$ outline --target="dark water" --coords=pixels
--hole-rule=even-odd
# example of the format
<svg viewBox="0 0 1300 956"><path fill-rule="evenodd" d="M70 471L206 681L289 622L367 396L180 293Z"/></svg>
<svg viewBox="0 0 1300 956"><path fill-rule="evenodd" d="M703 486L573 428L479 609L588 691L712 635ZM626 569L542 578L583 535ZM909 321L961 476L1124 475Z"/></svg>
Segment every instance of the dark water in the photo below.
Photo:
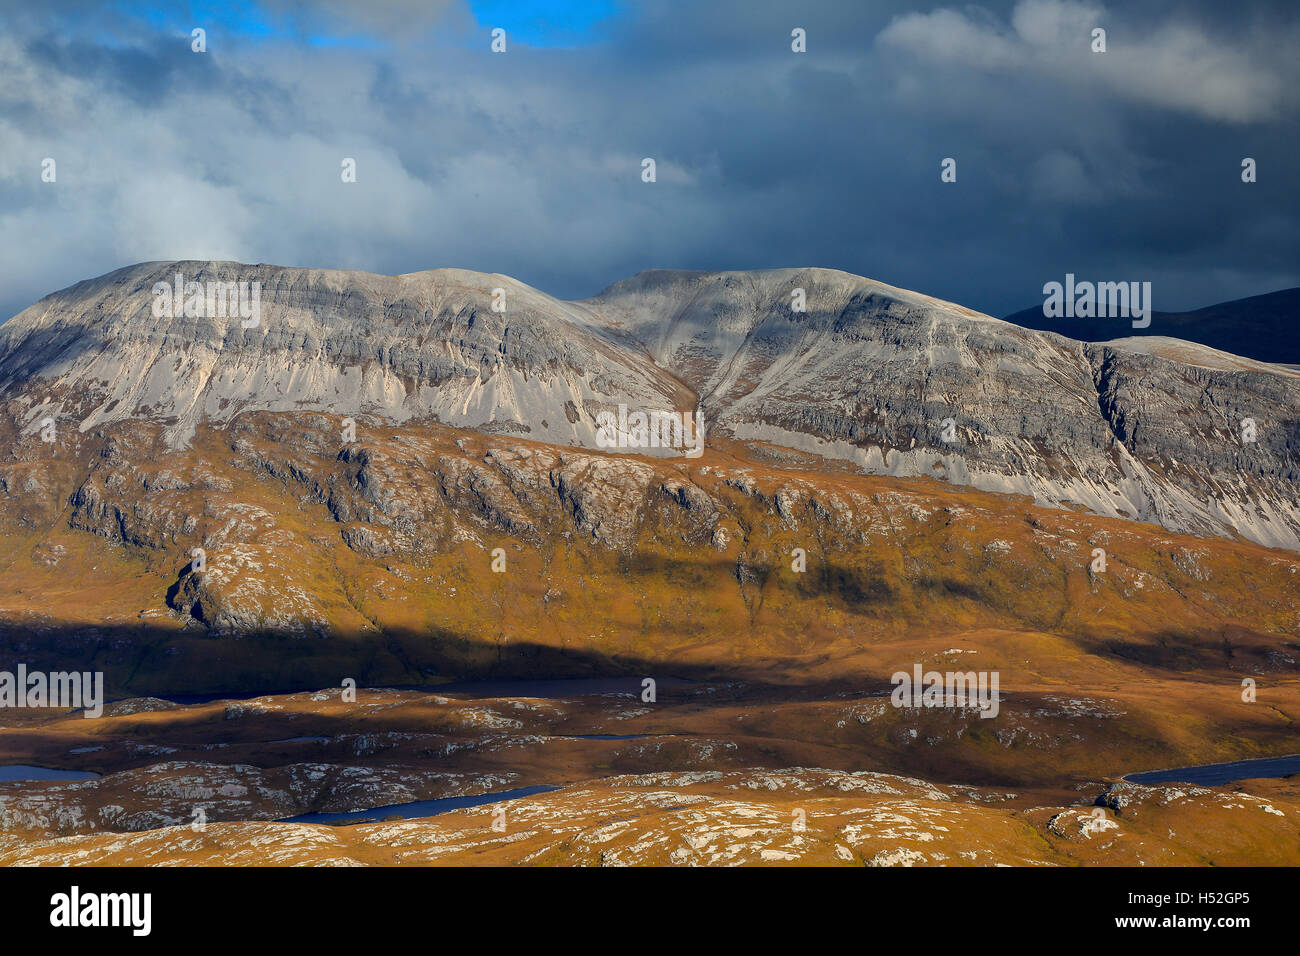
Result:
<svg viewBox="0 0 1300 956"><path fill-rule="evenodd" d="M1124 777L1124 781L1142 784L1177 782L1206 786L1216 786L1235 781L1257 778L1278 778L1300 773L1300 754L1281 757L1256 759L1207 765L1134 773Z"/></svg>
<svg viewBox="0 0 1300 956"><path fill-rule="evenodd" d="M29 781L81 782L98 778L101 775L91 772L54 769L27 765L5 765L0 767L0 782Z"/></svg>
<svg viewBox="0 0 1300 956"><path fill-rule="evenodd" d="M532 786L507 791L469 796L454 797L384 806L366 810L338 813L308 813L276 821L312 824L352 824L380 821L387 817L398 816L407 819L430 817L451 811L526 797L559 789L554 786Z"/></svg>

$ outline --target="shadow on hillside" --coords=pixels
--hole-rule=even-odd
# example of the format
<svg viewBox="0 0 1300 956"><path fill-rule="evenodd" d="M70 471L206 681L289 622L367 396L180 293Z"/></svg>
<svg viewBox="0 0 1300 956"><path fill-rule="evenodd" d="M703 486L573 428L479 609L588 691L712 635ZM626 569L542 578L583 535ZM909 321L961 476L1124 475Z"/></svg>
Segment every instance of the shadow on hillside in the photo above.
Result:
<svg viewBox="0 0 1300 956"><path fill-rule="evenodd" d="M447 631L388 630L384 632L312 634L262 632L220 636L193 625L182 629L140 625L55 626L32 629L10 625L0 629L0 669L14 670L20 662L31 671L102 671L107 700L138 696L187 697L214 695L240 697L338 687L348 678L359 686L430 687L448 681L538 680L618 677L766 683L773 676L770 670L740 666L685 664L652 655L641 656L550 646L519 639L500 646Z"/></svg>
<svg viewBox="0 0 1300 956"><path fill-rule="evenodd" d="M348 678L359 686L430 688L448 681L499 681L619 678L743 683L750 692L776 691L836 695L848 688L859 694L888 687L888 674L868 675L846 666L842 680L811 679L801 659L782 660L769 654L746 661L720 651L716 663L688 663L674 659L672 650L634 654L547 645L517 638L500 645L444 630L397 630L319 634L261 632L219 636L195 624L182 628L143 625L68 625L32 629L8 625L0 628L0 669L13 670L21 662L31 671L103 671L106 699L140 696L179 697L209 695L240 697L338 687ZM1167 633L1106 641L1080 636L1075 639L1081 648L1098 657L1138 664L1151 670L1172 673L1236 671L1258 656L1259 648L1239 646L1230 661L1222 645L1210 639Z"/></svg>

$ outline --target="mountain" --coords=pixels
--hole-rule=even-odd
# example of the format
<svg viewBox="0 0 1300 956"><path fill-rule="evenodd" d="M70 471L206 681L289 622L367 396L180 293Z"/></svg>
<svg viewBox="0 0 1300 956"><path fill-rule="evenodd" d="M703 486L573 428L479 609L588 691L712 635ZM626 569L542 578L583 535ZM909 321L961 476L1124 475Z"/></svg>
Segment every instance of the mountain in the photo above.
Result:
<svg viewBox="0 0 1300 956"><path fill-rule="evenodd" d="M200 798L212 822L191 858L234 859L221 845L273 827L319 848L283 860L379 861L362 843L335 844L323 826L269 821L303 813L372 808L543 785L563 788L510 812L545 829L497 860L625 861L645 839L606 840L609 817L657 792L693 817L645 820L674 863L748 794L780 796L766 811L785 833L800 793L820 800L801 848L749 837L734 859L866 862L1016 861L1241 862L1276 844L1276 863L1293 861L1292 784L1263 789L1246 824L1239 793L1150 791L1117 779L1137 771L1291 753L1300 698L1300 555L1295 552L1295 372L1170 338L1083 344L845 273L806 269L743 273L643 272L583 302L559 302L502 277L443 271L399 277L190 262L138 266L52 295L0 328L0 659L40 670L101 672L108 704L100 720L54 708L11 709L0 732L2 762L105 774L67 786L0 784L0 860L160 860ZM665 448L602 449L600 416L618 407L703 412L708 446L695 458ZM890 675L918 667L999 675L996 720L971 707L892 707ZM155 309L176 274L258 284L258 321ZM901 855L892 822L873 836L854 829L867 794L884 814L921 800L957 814ZM486 849L448 819L418 825L454 859ZM596 678L546 692L528 684L544 678ZM1258 441L1240 443L1237 418L1255 417ZM1078 805L1100 799L1122 829ZM840 818L822 796L847 793ZM400 852L380 829L384 863ZM498 685L471 695L465 679Z"/></svg>
<svg viewBox="0 0 1300 956"><path fill-rule="evenodd" d="M1054 332L1080 341L1093 342L1110 340L1122 328L1125 335L1175 338L1201 344L1214 349L1273 363L1300 365L1300 340L1294 332L1300 316L1300 288L1293 288L1216 304L1188 312L1152 312L1150 325L1144 329L1132 329L1128 322L1106 318L1045 317L1041 304L1006 316L1007 321L1027 328Z"/></svg>
<svg viewBox="0 0 1300 956"><path fill-rule="evenodd" d="M122 269L47 297L0 327L0 389L21 391L40 381L56 415L68 410L80 429L142 416L166 424L169 444L185 445L200 421L227 422L247 411L331 410L343 415L374 414L392 422L427 417L459 426L529 435L545 442L594 444L594 423L574 411L610 399L669 409L688 399L680 385L639 355L608 343L583 307L560 302L507 277L446 269L394 277L351 272L293 269L222 262L145 263ZM246 329L240 316L155 316L155 283L172 286L179 274L185 282L258 284L260 311L258 325ZM502 289L507 312L493 311L493 289Z"/></svg>
<svg viewBox="0 0 1300 956"><path fill-rule="evenodd" d="M565 446L600 449L601 416L626 408L689 414L699 406L710 441L731 440L776 454L801 453L876 475L933 478L1109 516L1152 521L1179 533L1238 536L1269 546L1300 549L1300 374L1286 367L1149 339L1085 343L1025 328L946 302L845 273L813 268L720 273L644 272L582 302L562 302L503 276L444 269L398 277L232 263L179 262L133 266L49 296L0 327L0 394L30 437L50 418L66 433L87 434L113 423L146 421L158 424L167 448L185 449L201 424L225 425L253 412L319 412L391 423L433 422ZM262 313L256 326L245 328L239 317L158 317L153 289L180 274L188 281L258 283Z"/></svg>

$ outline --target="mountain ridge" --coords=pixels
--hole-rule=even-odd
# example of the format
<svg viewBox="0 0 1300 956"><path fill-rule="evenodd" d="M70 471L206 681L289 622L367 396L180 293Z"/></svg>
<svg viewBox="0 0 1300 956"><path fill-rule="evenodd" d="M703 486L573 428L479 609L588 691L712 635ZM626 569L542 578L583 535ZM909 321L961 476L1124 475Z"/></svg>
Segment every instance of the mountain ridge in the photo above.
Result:
<svg viewBox="0 0 1300 956"><path fill-rule="evenodd" d="M1253 296L1220 302L1197 309L1179 312L1152 311L1148 328L1124 331L1133 338L1168 336L1253 359L1291 365L1300 365L1300 347L1293 334L1295 322L1300 315L1300 288L1289 288ZM1042 331L1052 331L1080 341L1103 341L1113 337L1114 319L1045 317L1039 305L1005 315L1005 320L1024 327Z"/></svg>
<svg viewBox="0 0 1300 956"><path fill-rule="evenodd" d="M201 422L220 424L250 411L321 412L402 422L423 420L564 446L601 449L600 416L624 408L688 414L700 408L710 434L842 460L872 474L935 477L996 492L1026 494L1041 503L1157 522L1176 532L1234 536L1300 551L1300 502L1295 491L1300 453L1300 378L1283 366L1182 355L1190 346L1079 342L849 273L812 268L730 272L647 270L580 301L561 301L506 276L453 269L389 275L187 260L130 266L51 294L0 327L0 396L16 402L27 434L49 419L84 430L138 416L164 424L167 444L181 449ZM158 316L152 307L154 283L170 283L178 271L190 282L258 282L261 313L254 328L241 327L239 316ZM637 449L652 456L680 454L680 449Z"/></svg>

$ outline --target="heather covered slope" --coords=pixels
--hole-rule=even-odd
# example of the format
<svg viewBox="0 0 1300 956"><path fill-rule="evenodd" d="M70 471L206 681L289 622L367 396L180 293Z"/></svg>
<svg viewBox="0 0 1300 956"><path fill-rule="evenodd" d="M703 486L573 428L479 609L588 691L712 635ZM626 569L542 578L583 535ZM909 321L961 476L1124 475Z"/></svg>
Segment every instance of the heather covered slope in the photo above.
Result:
<svg viewBox="0 0 1300 956"><path fill-rule="evenodd" d="M1138 740L1167 760L1196 746L1237 747L1281 709L1294 712L1295 686L1268 682L1268 704L1232 708L1209 683L1168 682L1154 695L1148 681L1109 669L1097 680L1073 676L1073 686L1007 693L1003 713L993 722L956 710L927 723L862 689L783 691L740 683L662 684L655 702L639 699L639 681L540 699L525 685L512 697L359 688L355 700L343 700L339 690L182 705L147 698L116 702L97 720L45 712L24 715L0 730L0 756L9 761L59 763L105 774L80 783L0 783L0 861L6 864L227 865L358 864L707 865L1294 865L1300 858L1300 796L1295 779L1248 781L1212 788L1173 784L1149 787L1115 781L1116 772L1152 758ZM442 815L400 820L403 802L468 797L479 805ZM274 821L308 812L341 813L368 810L336 825ZM992 646L979 640L932 658L935 665ZM554 792L510 799L520 788L540 785Z"/></svg>
<svg viewBox="0 0 1300 956"><path fill-rule="evenodd" d="M934 480L861 475L842 463L723 439L696 461L610 456L433 425L362 420L356 442L341 442L338 416L254 412L222 427L199 426L188 448L171 449L157 423L106 424L62 445L11 435L15 452L0 471L6 506L0 513L0 656L39 668L104 669L110 695L322 689L316 692L179 706L155 699L115 702L99 720L47 711L11 712L0 730L0 761L105 773L87 784L0 784L0 861L12 864L505 864L1190 865L1295 864L1297 799L1290 781L1212 788L1119 784L1129 771L1292 753L1300 698L1300 561L1292 551L1172 534L1155 525L1066 511ZM456 692L372 690L470 677L610 676L659 682L656 702L624 696L468 699ZM352 810L542 784L561 790L508 803L507 830L493 831L493 805L429 819L332 827L270 821L301 812ZM999 673L1000 712L890 707L890 674L913 667ZM193 547L207 552L203 574L189 568ZM338 687L356 680L357 701L343 702ZM1258 700L1242 699L1243 679L1257 682ZM210 822L199 832L189 827L196 806Z"/></svg>
<svg viewBox="0 0 1300 956"><path fill-rule="evenodd" d="M248 821L208 824L198 833L183 825L140 832L0 838L0 864L15 865L429 866L993 866L1190 866L1295 865L1300 805L1293 796L1171 787L1129 789L1126 816L1078 805L1006 806L1012 795L935 787L913 778L794 768L780 771L659 773L592 780L556 792L426 819L379 822L344 827Z"/></svg>
<svg viewBox="0 0 1300 956"><path fill-rule="evenodd" d="M59 445L16 435L0 472L4 647L27 658L104 668L115 692L250 691L331 685L347 675L365 683L418 683L450 675L569 676L666 670L677 675L804 680L828 675L883 680L897 668L880 642L993 628L1041 634L1052 655L1220 675L1223 680L1295 669L1300 609L1296 554L1253 544L1173 535L1153 525L1035 506L1030 501L929 480L872 477L805 456L758 454L731 442L689 462L602 455L436 426L361 424L357 442L343 444L335 416L260 413L223 428L200 427L188 449L168 449L161 426L140 422L106 426ZM203 573L190 569L195 547L207 554ZM1106 551L1106 570L1093 571L1096 548ZM796 548L804 551L806 571L794 571ZM1007 682L1024 665L1007 660ZM496 548L505 571L492 571Z"/></svg>

